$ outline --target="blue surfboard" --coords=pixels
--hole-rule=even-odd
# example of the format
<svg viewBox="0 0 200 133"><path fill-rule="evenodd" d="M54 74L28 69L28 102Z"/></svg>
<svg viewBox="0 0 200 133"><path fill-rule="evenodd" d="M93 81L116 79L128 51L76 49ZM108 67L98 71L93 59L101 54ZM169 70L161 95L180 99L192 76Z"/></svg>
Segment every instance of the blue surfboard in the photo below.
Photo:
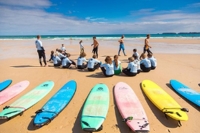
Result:
<svg viewBox="0 0 200 133"><path fill-rule="evenodd" d="M193 90L187 86L176 80L170 80L170 83L173 89L179 94L191 102L200 107L200 93L194 90Z"/></svg>
<svg viewBox="0 0 200 133"><path fill-rule="evenodd" d="M0 91L1 91L8 87L12 82L13 81L9 79L7 80L6 80L2 82L0 82Z"/></svg>
<svg viewBox="0 0 200 133"><path fill-rule="evenodd" d="M49 124L68 104L70 102L74 95L77 87L76 81L72 80L68 82L57 92L57 93L53 95L50 99L40 110L36 111L36 116L34 117L33 124L36 126L42 127L41 126Z"/></svg>

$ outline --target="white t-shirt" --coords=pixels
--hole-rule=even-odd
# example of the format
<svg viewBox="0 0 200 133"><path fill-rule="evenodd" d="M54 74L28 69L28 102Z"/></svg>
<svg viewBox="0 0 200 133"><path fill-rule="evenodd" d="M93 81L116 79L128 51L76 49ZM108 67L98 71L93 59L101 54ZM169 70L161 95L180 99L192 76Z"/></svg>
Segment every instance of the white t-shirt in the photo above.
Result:
<svg viewBox="0 0 200 133"><path fill-rule="evenodd" d="M134 60L135 61L133 62L137 64L137 70L141 70L140 65L140 60L136 60L138 59Z"/></svg>
<svg viewBox="0 0 200 133"><path fill-rule="evenodd" d="M140 56L138 52L134 52L133 55L137 57L138 60Z"/></svg>
<svg viewBox="0 0 200 133"><path fill-rule="evenodd" d="M62 62L62 66L66 66L68 63L72 63L67 57L63 59Z"/></svg>
<svg viewBox="0 0 200 133"><path fill-rule="evenodd" d="M42 42L40 40L36 40L35 42L37 50L44 50L42 49L43 45L42 47Z"/></svg>
<svg viewBox="0 0 200 133"><path fill-rule="evenodd" d="M143 65L147 68L150 68L151 67L151 63L149 59L145 58L146 59L142 59L140 62L140 64L145 64Z"/></svg>
<svg viewBox="0 0 200 133"><path fill-rule="evenodd" d="M100 63L100 61L96 59L92 58L88 60L88 62L87 67L90 68L94 68L94 66L96 63Z"/></svg>
<svg viewBox="0 0 200 133"><path fill-rule="evenodd" d="M109 75L113 75L114 73L114 68L113 63L111 64L105 64L107 63L101 65L102 68L103 66L106 70L106 74Z"/></svg>
<svg viewBox="0 0 200 133"><path fill-rule="evenodd" d="M81 50L83 48L84 48L82 43L80 43L79 42Z"/></svg>
<svg viewBox="0 0 200 133"><path fill-rule="evenodd" d="M113 62L114 70L119 70L120 69L121 61L118 60L118 67L116 67L115 62L114 60Z"/></svg>
<svg viewBox="0 0 200 133"><path fill-rule="evenodd" d="M128 65L128 69L130 69L130 72L135 73L137 73L137 64L133 62L130 62Z"/></svg>
<svg viewBox="0 0 200 133"><path fill-rule="evenodd" d="M64 46L62 47L61 48L62 51L66 51L66 49Z"/></svg>
<svg viewBox="0 0 200 133"><path fill-rule="evenodd" d="M54 64L58 64L58 61L62 61L61 60L58 56L54 56L53 58L53 62Z"/></svg>
<svg viewBox="0 0 200 133"><path fill-rule="evenodd" d="M157 60L152 56L151 58L147 58L150 60L151 64L151 66L156 67L157 65Z"/></svg>
<svg viewBox="0 0 200 133"><path fill-rule="evenodd" d="M62 59L67 57L65 56L61 53L58 52L58 56L61 60Z"/></svg>
<svg viewBox="0 0 200 133"><path fill-rule="evenodd" d="M77 61L77 65L80 65L80 67L83 63L89 61L87 60L83 57L79 57Z"/></svg>

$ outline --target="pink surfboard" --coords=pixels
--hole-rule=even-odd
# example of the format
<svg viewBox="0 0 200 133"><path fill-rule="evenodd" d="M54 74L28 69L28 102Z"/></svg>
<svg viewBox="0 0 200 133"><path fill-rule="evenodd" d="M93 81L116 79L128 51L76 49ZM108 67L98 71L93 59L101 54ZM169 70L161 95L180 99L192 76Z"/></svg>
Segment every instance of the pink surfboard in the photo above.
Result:
<svg viewBox="0 0 200 133"><path fill-rule="evenodd" d="M1 105L6 102L13 98L27 88L29 84L29 81L25 80L26 81L22 81L6 89L1 92L0 93L0 105Z"/></svg>
<svg viewBox="0 0 200 133"><path fill-rule="evenodd" d="M148 120L145 112L138 98L131 87L125 83L123 82L118 82L115 87L114 90L114 94L116 103L120 113L123 118L123 119L126 123L131 129L132 130L136 132L149 132L150 129L149 126Z"/></svg>

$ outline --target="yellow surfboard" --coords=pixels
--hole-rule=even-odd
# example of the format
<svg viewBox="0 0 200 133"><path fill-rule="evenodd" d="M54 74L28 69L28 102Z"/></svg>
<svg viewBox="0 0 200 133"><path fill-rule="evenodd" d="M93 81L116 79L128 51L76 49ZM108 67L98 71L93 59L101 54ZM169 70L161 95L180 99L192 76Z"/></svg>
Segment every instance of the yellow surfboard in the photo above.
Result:
<svg viewBox="0 0 200 133"><path fill-rule="evenodd" d="M160 110L168 116L176 120L180 121L184 121L188 120L188 117L187 114L185 113L189 111L185 108L182 108L175 100L160 87L155 83L149 80L143 80L142 83L142 89L143 91L153 104Z"/></svg>

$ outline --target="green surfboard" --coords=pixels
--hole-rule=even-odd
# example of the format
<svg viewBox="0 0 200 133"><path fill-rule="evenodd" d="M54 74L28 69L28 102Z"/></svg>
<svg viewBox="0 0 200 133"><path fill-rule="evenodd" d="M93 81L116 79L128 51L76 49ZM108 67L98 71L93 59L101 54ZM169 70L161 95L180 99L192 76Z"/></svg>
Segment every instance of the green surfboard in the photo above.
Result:
<svg viewBox="0 0 200 133"><path fill-rule="evenodd" d="M10 119L10 118L23 113L26 110L38 102L49 93L52 89L54 85L54 82L52 81L48 81L44 82L26 94L24 95L20 98L10 105L5 107L1 113L0 111L0 119Z"/></svg>
<svg viewBox="0 0 200 133"><path fill-rule="evenodd" d="M102 125L106 117L108 111L109 105L109 91L108 87L104 84L98 84L94 86L90 92L86 100L82 111L81 120L81 125L83 130L89 132L93 132L98 131L102 129Z"/></svg>

